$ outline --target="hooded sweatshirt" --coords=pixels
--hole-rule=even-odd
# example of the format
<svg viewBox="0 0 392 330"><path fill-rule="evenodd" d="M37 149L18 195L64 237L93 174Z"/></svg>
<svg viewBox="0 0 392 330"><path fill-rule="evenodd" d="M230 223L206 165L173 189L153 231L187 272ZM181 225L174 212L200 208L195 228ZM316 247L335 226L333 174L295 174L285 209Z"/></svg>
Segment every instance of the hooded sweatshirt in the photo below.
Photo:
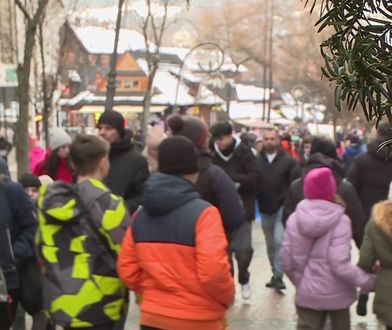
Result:
<svg viewBox="0 0 392 330"><path fill-rule="evenodd" d="M296 294L295 301L298 306L315 310L334 310L347 309L357 298L356 287L360 287L366 290L372 289L374 284L374 276L366 273L350 262L351 225L349 218L344 213L344 208L334 203L323 200L311 200L305 199L299 203L294 213L289 217L280 254L281 267L296 287Z"/></svg>
<svg viewBox="0 0 392 330"><path fill-rule="evenodd" d="M89 214L91 220L102 236L98 236L89 223L87 216L81 205L76 199L75 188L62 182L57 182L41 188L38 204L39 212L38 249L43 265L44 308L50 314L56 323L62 326L79 328L103 325L120 319L126 290L119 279L116 272L114 255L118 253L123 236L130 222L129 216L122 199L112 194L103 183L95 179L91 179L78 184L77 189ZM107 244L102 244L105 239Z"/></svg>
<svg viewBox="0 0 392 330"><path fill-rule="evenodd" d="M230 272L226 250L227 243L218 209L201 199L191 183L180 177L157 172L148 179L143 196L142 207L138 209L135 219L123 242L117 266L120 277L131 290L142 293L141 312L141 324L157 328L184 329L204 328L209 329L220 329L226 306L232 302L234 291L233 279Z"/></svg>

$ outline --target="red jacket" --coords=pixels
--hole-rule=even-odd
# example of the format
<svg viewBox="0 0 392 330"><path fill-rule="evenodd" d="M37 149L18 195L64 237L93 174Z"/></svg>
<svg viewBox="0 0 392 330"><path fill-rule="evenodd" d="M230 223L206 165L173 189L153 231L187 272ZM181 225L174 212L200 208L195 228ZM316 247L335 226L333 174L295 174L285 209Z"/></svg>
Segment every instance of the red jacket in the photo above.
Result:
<svg viewBox="0 0 392 330"><path fill-rule="evenodd" d="M219 211L208 203L199 199L193 185L181 178L158 173L150 178L146 184L143 208L138 211L133 224L126 234L118 257L117 268L120 277L131 290L142 293L141 319L148 319L152 314L157 316L157 322L145 325L159 328L163 326L158 317L172 318L174 322L169 329L180 329L175 320L187 320L195 322L216 321L223 318L228 305L233 302L234 292L234 285L229 266L227 252L227 243Z"/></svg>
<svg viewBox="0 0 392 330"><path fill-rule="evenodd" d="M63 181L67 183L71 183L74 175L73 171L68 169L67 167L67 163L65 159L60 158L59 164L56 173L57 174L53 177L51 176L54 181L59 181L57 180ZM34 175L38 176L45 175L49 175L47 172L46 168L46 164L49 156L49 152L44 160L38 164L35 168L33 172Z"/></svg>

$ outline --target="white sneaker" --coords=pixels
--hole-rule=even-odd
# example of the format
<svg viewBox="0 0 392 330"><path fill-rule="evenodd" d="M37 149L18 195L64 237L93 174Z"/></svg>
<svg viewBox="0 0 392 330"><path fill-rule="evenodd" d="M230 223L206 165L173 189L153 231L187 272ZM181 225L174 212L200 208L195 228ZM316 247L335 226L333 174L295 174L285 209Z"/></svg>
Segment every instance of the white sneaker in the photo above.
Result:
<svg viewBox="0 0 392 330"><path fill-rule="evenodd" d="M242 298L246 300L250 299L251 297L251 288L249 284L249 283L242 285L241 288Z"/></svg>

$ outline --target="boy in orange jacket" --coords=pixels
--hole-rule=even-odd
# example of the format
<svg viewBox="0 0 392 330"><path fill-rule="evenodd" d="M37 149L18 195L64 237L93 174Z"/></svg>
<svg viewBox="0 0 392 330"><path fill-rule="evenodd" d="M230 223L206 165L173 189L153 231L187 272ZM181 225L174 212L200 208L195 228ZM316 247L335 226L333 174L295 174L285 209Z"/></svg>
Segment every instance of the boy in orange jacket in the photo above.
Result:
<svg viewBox="0 0 392 330"><path fill-rule="evenodd" d="M121 248L117 264L118 275L130 289L142 295L140 323L142 329L156 329L187 330L200 329L221 330L224 326L224 318L227 307L234 301L234 284L230 271L226 249L227 243L219 212L215 207L200 198L194 186L198 175L198 155L193 143L185 137L176 136L165 139L158 147L158 172L150 177L146 183L142 205L138 210L132 225L126 234Z"/></svg>

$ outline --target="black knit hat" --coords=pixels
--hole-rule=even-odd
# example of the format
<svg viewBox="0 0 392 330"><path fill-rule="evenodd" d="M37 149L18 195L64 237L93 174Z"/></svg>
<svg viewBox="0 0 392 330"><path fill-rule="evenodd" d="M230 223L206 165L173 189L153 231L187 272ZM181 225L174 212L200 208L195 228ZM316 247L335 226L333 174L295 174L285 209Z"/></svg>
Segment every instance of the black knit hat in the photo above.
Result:
<svg viewBox="0 0 392 330"><path fill-rule="evenodd" d="M25 173L20 177L19 182L24 188L33 187L39 188L41 186L41 182L37 176L32 175L28 173Z"/></svg>
<svg viewBox="0 0 392 330"><path fill-rule="evenodd" d="M173 175L177 175L194 174L198 172L198 154L196 149L193 143L188 139L182 136L173 136L163 140L160 144L158 148L158 168L159 172Z"/></svg>
<svg viewBox="0 0 392 330"><path fill-rule="evenodd" d="M208 136L208 130L206 125L200 118L193 116L189 115L185 116L181 116L177 114L170 116L167 120L167 125L171 130L173 135L179 135L184 136L189 139L193 142L195 146L200 147L204 146Z"/></svg>
<svg viewBox="0 0 392 330"><path fill-rule="evenodd" d="M112 110L110 111L105 111L100 117L97 125L105 124L111 126L117 130L121 138L123 138L125 134L124 121L124 119L121 113L120 113L116 111Z"/></svg>

